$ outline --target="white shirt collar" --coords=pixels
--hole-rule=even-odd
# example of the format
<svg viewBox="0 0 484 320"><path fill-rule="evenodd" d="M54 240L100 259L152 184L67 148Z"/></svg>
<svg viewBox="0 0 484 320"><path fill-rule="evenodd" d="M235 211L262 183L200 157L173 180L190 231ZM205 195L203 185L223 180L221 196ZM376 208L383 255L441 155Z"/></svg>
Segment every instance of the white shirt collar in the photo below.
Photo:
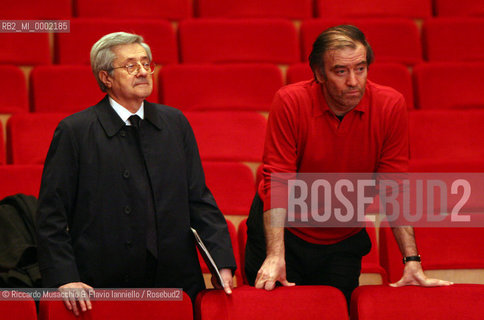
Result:
<svg viewBox="0 0 484 320"><path fill-rule="evenodd" d="M129 120L128 120L130 116L134 115L129 111L110 97L109 96L109 100L110 104L115 111L118 115L125 123L126 125L130 126L131 124ZM144 102L142 102L140 107L136 113L135 114L139 116L142 119L144 119Z"/></svg>

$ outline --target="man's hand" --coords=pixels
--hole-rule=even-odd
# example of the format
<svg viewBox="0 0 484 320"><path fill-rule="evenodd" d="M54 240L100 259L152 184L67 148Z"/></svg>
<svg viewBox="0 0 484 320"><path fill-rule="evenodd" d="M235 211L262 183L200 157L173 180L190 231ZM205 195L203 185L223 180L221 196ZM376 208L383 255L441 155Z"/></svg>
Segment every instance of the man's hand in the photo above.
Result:
<svg viewBox="0 0 484 320"><path fill-rule="evenodd" d="M77 303L78 302L81 310L84 312L92 309L92 306L89 297L95 290L90 286L81 282L71 282L73 283L68 283L59 287L58 290L63 294L64 298L64 303L67 309L73 312L75 316L79 316L79 309Z"/></svg>
<svg viewBox="0 0 484 320"><path fill-rule="evenodd" d="M284 256L274 255L268 255L265 260L258 272L255 282L255 287L259 289L263 288L269 291L274 289L277 281L278 281L284 286L294 286L296 283L291 283L287 281L286 276L286 267L285 260Z"/></svg>
<svg viewBox="0 0 484 320"><path fill-rule="evenodd" d="M228 294L232 294L233 286L233 279L232 270L227 268L224 268L219 270L220 273L224 283L224 287L223 288L227 295ZM213 286L218 289L222 289L222 288L214 276L212 276L211 281Z"/></svg>
<svg viewBox="0 0 484 320"><path fill-rule="evenodd" d="M429 278L425 275L421 266L420 262L410 261L405 264L405 266L402 278L397 282L389 285L393 287L398 287L410 285L427 286L427 287L438 286L445 286L452 285L453 282L437 279Z"/></svg>

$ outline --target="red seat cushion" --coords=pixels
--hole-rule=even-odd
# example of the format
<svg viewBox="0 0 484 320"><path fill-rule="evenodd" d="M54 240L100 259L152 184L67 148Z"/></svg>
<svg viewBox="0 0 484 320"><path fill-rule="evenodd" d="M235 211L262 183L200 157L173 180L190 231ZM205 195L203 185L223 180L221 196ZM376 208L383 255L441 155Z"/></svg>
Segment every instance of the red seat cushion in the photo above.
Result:
<svg viewBox="0 0 484 320"><path fill-rule="evenodd" d="M201 17L216 17L239 18L276 18L299 19L306 19L313 17L313 1L309 0L267 0L263 1L255 0L198 0L198 15Z"/></svg>
<svg viewBox="0 0 484 320"><path fill-rule="evenodd" d="M227 64L222 65L173 65L162 68L160 72L160 98L165 104L185 110L211 110L216 109L245 110L269 110L274 94L283 84L281 72L277 66L268 64Z"/></svg>
<svg viewBox="0 0 484 320"><path fill-rule="evenodd" d="M296 28L290 21L281 19L195 19L182 21L179 26L181 58L183 63L213 63L266 62L278 64L290 64L298 61L300 56Z"/></svg>
<svg viewBox="0 0 484 320"><path fill-rule="evenodd" d="M414 19L421 18L427 18L432 16L432 0L394 0L390 1L384 0L361 0L356 2L352 0L341 0L335 1L321 0L317 0L317 16L324 18L338 18L342 17L349 18L362 18L367 17L371 18L378 17L384 18L393 17L397 17Z"/></svg>

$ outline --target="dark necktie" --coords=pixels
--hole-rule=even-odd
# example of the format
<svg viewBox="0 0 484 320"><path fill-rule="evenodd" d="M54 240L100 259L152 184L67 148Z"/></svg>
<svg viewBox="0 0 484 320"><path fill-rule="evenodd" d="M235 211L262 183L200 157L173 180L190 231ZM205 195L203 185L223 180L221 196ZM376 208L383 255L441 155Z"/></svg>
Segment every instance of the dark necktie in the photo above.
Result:
<svg viewBox="0 0 484 320"><path fill-rule="evenodd" d="M138 115L133 115L129 117L129 120L131 124L134 128L138 129L140 125L141 119Z"/></svg>
<svg viewBox="0 0 484 320"><path fill-rule="evenodd" d="M156 259L158 255L157 240L156 222L155 213L153 207L150 208L153 209L148 211L152 211L147 213L147 230L146 228L147 235L147 250L151 253ZM144 158L143 152L141 146L141 142L139 138L139 132L138 132L142 119L137 115L133 115L128 118L131 124L135 130L136 135L141 152ZM146 168L146 163L145 166ZM147 173L148 175L148 170Z"/></svg>

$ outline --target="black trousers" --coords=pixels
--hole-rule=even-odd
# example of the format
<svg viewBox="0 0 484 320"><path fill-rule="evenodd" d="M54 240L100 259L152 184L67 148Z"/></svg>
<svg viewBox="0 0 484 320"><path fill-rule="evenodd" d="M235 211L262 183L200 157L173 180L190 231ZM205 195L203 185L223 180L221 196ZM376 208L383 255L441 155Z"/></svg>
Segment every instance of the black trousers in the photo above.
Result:
<svg viewBox="0 0 484 320"><path fill-rule="evenodd" d="M285 229L285 243L286 277L289 282L294 282L298 285L327 285L335 287L342 291L349 305L352 292L359 284L359 278L361 271L361 259L371 250L371 240L364 228L360 232L340 242L329 245L320 245L307 242L294 235L289 231ZM254 285L257 273L266 257L266 246L263 225L263 206L261 198L256 193L247 222L248 229L247 234L248 236L245 255L245 272L250 285Z"/></svg>

